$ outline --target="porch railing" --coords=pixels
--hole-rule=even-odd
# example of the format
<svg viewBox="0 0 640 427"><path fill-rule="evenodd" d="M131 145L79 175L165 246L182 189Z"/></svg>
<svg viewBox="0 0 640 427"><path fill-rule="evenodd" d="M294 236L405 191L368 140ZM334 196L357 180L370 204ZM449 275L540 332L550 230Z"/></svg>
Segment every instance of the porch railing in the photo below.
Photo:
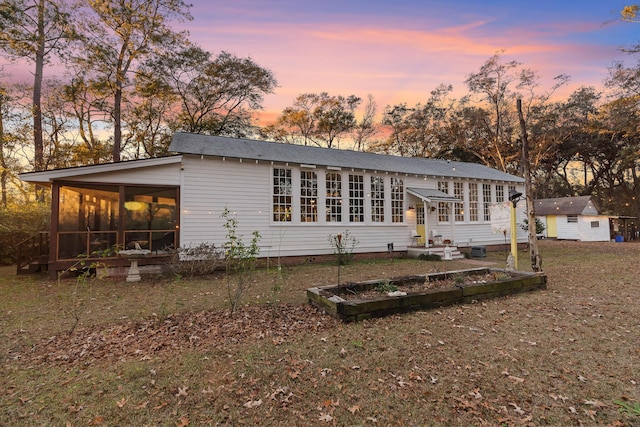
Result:
<svg viewBox="0 0 640 427"><path fill-rule="evenodd" d="M35 263L39 267L48 263L49 247L49 232L39 232L39 233L28 238L18 243L17 248L16 260L17 268L17 274L25 273L30 271L29 266Z"/></svg>

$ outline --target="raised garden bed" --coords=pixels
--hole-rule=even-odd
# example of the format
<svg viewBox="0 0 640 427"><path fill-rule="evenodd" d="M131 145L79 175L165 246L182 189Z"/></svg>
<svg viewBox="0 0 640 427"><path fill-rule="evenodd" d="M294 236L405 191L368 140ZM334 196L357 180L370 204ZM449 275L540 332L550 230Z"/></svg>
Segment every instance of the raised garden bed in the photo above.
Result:
<svg viewBox="0 0 640 427"><path fill-rule="evenodd" d="M473 301L504 296L512 294L546 288L546 275L540 273L514 272L493 268L477 268L422 275L400 277L382 281L377 280L311 288L307 290L308 301L313 305L333 316L344 321L355 321L392 314L435 308L462 303L472 303Z"/></svg>

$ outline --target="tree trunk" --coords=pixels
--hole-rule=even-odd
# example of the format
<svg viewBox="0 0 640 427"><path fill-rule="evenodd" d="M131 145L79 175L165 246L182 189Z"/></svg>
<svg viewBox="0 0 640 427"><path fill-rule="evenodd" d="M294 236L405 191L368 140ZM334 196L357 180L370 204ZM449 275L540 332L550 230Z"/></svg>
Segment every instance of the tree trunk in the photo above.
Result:
<svg viewBox="0 0 640 427"><path fill-rule="evenodd" d="M121 118L122 90L122 86L120 82L116 80L116 89L114 99L114 137L112 154L114 162L120 162L121 158L120 156L121 150L122 133Z"/></svg>
<svg viewBox="0 0 640 427"><path fill-rule="evenodd" d="M532 271L537 272L542 271L542 260L539 252L536 231L535 205L533 197L532 184L530 171L528 139L525 122L522 111L522 104L521 99L517 99L517 107L522 136L522 168L525 181L525 191L527 210L528 223L529 245L530 256Z"/></svg>
<svg viewBox="0 0 640 427"><path fill-rule="evenodd" d="M32 101L33 129L34 141L34 171L42 171L45 169L44 164L44 149L42 127L42 118L41 101L43 74L45 58L45 25L44 20L45 4L45 0L38 1L37 43L35 62L34 83ZM36 198L38 202L44 202L44 188L36 186Z"/></svg>
<svg viewBox="0 0 640 427"><path fill-rule="evenodd" d="M7 196L7 183L8 177L6 161L4 155L5 136L4 129L4 118L3 114L4 108L4 97L0 92L0 171L1 169L0 178L0 186L1 190L0 203L1 206L6 208L8 203Z"/></svg>

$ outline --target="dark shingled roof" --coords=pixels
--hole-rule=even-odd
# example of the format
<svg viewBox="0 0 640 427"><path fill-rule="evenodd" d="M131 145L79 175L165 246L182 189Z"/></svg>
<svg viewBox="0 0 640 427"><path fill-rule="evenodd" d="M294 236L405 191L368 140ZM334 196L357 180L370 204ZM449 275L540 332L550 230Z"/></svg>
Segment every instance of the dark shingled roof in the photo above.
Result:
<svg viewBox="0 0 640 427"><path fill-rule="evenodd" d="M539 199L535 200L535 214L539 216L542 215L579 215L584 213L595 214L599 214L599 208L592 199L591 196L578 196L576 197L570 197L546 199Z"/></svg>
<svg viewBox="0 0 640 427"><path fill-rule="evenodd" d="M394 172L421 175L430 175L457 178L471 178L509 182L524 182L523 178L496 170L480 164L421 158L412 158L352 151L280 143L178 132L174 134L169 150L176 153L278 162L282 163L307 164L369 170L371 171Z"/></svg>

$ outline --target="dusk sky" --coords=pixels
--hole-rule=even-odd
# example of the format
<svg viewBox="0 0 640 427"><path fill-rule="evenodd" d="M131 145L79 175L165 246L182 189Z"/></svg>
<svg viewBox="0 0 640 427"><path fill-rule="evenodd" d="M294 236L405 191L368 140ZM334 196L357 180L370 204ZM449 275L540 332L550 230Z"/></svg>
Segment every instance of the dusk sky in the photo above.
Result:
<svg viewBox="0 0 640 427"><path fill-rule="evenodd" d="M550 88L556 75L565 74L571 77L570 84L556 95L563 98L579 87L592 85L601 89L609 67L617 61L623 61L630 66L636 65L640 56L626 54L620 50L640 42L640 23L621 22L620 11L630 0L288 0L185 0L192 3L193 21L173 24L175 29L188 29L192 40L216 56L223 50L241 57L250 57L261 66L271 69L279 83L275 93L265 98L261 124L269 122L300 94L327 92L331 95L355 95L364 99L372 93L378 105L378 115L389 105L406 102L411 106L426 100L432 90L442 83L453 85L455 98L468 92L463 82L469 74L477 72L485 61L501 50L505 61L516 60L539 74L543 89ZM3 64L5 73L21 80L30 79L31 67L15 64ZM56 69L45 70L45 78L61 77Z"/></svg>
<svg viewBox="0 0 640 427"><path fill-rule="evenodd" d="M241 57L249 56L260 65L273 70L280 87L265 99L265 112L277 114L300 94L326 91L331 95L357 95L364 99L371 93L376 99L379 113L388 105L405 101L411 105L424 100L439 83L453 84L455 94L466 93L465 78L498 51L504 50L504 60L515 60L539 73L545 88L550 87L554 76L565 73L571 77L571 84L559 95L567 95L582 84L601 87L609 66L619 59L632 66L637 59L619 49L640 42L640 23L622 23L619 18L622 7L630 1L592 0L461 0L456 1L432 0L192 0L194 20L187 24L193 41L214 54L224 50Z"/></svg>

